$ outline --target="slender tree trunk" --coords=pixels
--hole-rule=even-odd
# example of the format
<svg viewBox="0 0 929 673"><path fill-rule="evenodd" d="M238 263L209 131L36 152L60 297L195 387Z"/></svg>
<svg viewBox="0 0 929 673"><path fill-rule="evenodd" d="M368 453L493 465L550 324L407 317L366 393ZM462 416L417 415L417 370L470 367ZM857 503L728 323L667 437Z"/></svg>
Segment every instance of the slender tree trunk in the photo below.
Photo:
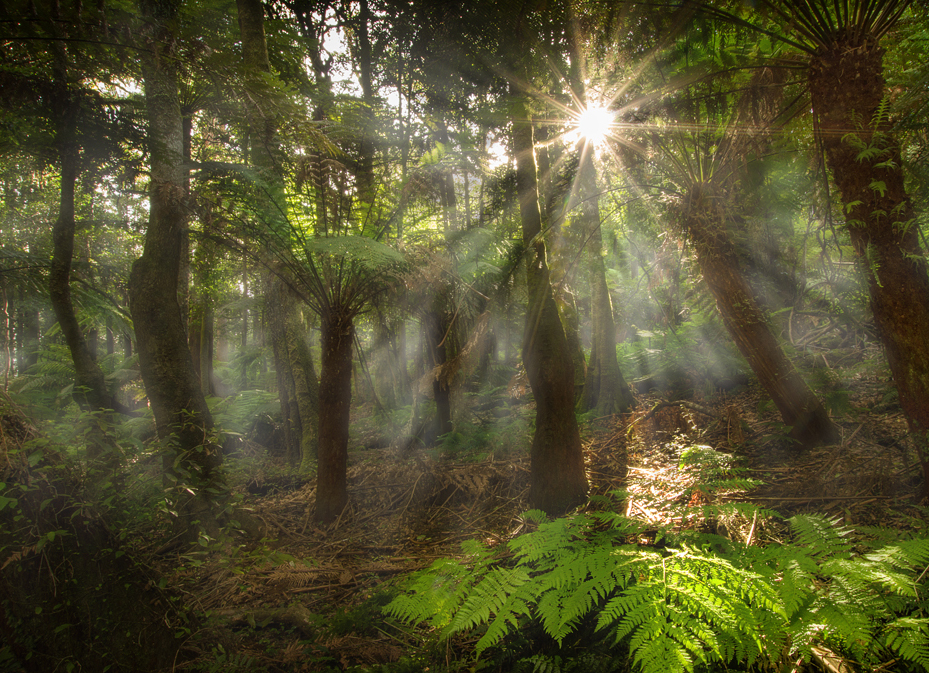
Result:
<svg viewBox="0 0 929 673"><path fill-rule="evenodd" d="M591 354L586 372L581 409L585 411L595 409L598 417L627 412L635 403L634 397L620 370L616 353L616 329L611 298L606 280L606 267L602 253L603 244L596 169L593 161L594 147L585 141L580 149L577 177L571 207L579 208L580 231L585 240L587 270L591 291L591 309L592 339ZM575 97L583 105L587 103L586 80L586 61L582 46L582 38L572 2L568 4L567 34L571 59L570 82Z"/></svg>
<svg viewBox="0 0 929 673"><path fill-rule="evenodd" d="M750 288L741 273L737 253L725 227L724 216L709 185L697 185L691 190L684 207L683 228L693 243L705 281L715 299L727 330L781 414L785 424L791 428L790 436L808 446L835 443L839 438L839 433L821 402L804 381L784 352L772 331Z"/></svg>
<svg viewBox="0 0 929 673"><path fill-rule="evenodd" d="M434 299L432 308L425 321L427 346L432 365L439 370L432 383L434 399L436 406L436 417L435 436L438 438L452 431L450 382L446 373L443 368L448 360L448 334L451 316L448 315L447 310L450 299L447 287L443 287L446 291L439 291Z"/></svg>
<svg viewBox="0 0 929 673"><path fill-rule="evenodd" d="M164 469L168 482L176 487L177 494L195 493L182 502L180 509L189 534L196 534L197 523L210 532L218 532L218 520L209 505L215 493L226 490L219 469L223 460L220 448L211 437L213 423L193 367L180 310L177 291L183 232L186 228L187 172L183 162L183 135L178 93L178 60L174 38L168 27L178 18L179 2L150 2L146 0L141 3L143 15L152 27L142 64L151 153L150 212L142 256L133 264L129 286L130 309L136 333L141 373L154 415L159 436L165 441Z"/></svg>
<svg viewBox="0 0 929 673"><path fill-rule="evenodd" d="M321 337L322 359L320 385L319 426L319 458L317 480L316 520L323 523L332 521L342 512L347 503L347 453L350 413L352 366L352 350L354 338L353 320L334 312L322 317L322 333Z"/></svg>
<svg viewBox="0 0 929 673"><path fill-rule="evenodd" d="M67 57L61 44L54 47L56 76L59 91L56 114L56 141L61 172L58 216L53 227L53 256L48 279L50 300L62 334L69 349L75 370L74 399L83 408L103 415L98 421L100 428L105 428L112 420L110 410L125 410L108 391L104 374L88 345L77 318L70 291L70 280L74 250L75 228L75 191L79 170L79 157L76 136L78 107L68 90L67 77ZM89 434L88 457L91 461L103 461L108 468L115 468L120 460L111 439L104 431ZM35 338L38 339L38 316L33 316Z"/></svg>
<svg viewBox="0 0 929 673"><path fill-rule="evenodd" d="M267 328L273 351L281 404L287 457L291 464L298 464L314 451L314 423L312 409L314 405L307 397L312 389L307 379L306 361L300 361L287 326L294 308L292 295L283 280L266 271L263 285L271 302L266 304ZM288 228L282 214L286 208L283 179L275 156L277 152L276 123L272 117L263 113L261 106L249 104L246 111L250 138L250 160L262 175L269 188L269 194L260 207L265 226L282 233ZM237 0L237 7L244 63L255 97L260 100L266 93L261 78L271 73L264 27L264 9L261 0ZM273 257L274 251L267 251L268 257Z"/></svg>
<svg viewBox="0 0 929 673"><path fill-rule="evenodd" d="M900 151L882 104L885 94L882 59L884 50L873 39L866 37L858 44L850 39L838 40L832 47L817 54L810 63L809 80L817 122L816 131L848 212L846 220L852 243L868 282L870 304L908 424L920 445L925 488L929 488L929 273L919 241L915 213L905 190Z"/></svg>
<svg viewBox="0 0 929 673"><path fill-rule="evenodd" d="M536 404L536 427L531 448L531 472L530 501L532 506L553 514L560 514L585 500L588 487L579 432L574 412L574 390L573 367L551 287L544 243L541 237L543 223L541 214L531 118L519 91L513 90L512 139L516 158L516 182L527 262L528 310L523 345L523 361Z"/></svg>
<svg viewBox="0 0 929 673"><path fill-rule="evenodd" d="M313 462L318 456L319 424L319 385L307 338L306 326L297 299L287 287L289 298L286 319L287 342L289 351L289 358L292 365L291 373L294 384L294 395L300 419L300 433L299 438L301 469L305 472L311 471Z"/></svg>
<svg viewBox="0 0 929 673"><path fill-rule="evenodd" d="M300 438L302 431L290 358L286 325L286 287L282 280L273 274L267 279L266 302L267 323L273 352L281 411L285 450L285 458L289 464L295 465L299 462L300 452Z"/></svg>
<svg viewBox="0 0 929 673"><path fill-rule="evenodd" d="M213 383L213 365L215 325L214 313L212 303L212 297L201 287L200 297L201 305L200 311L199 364L200 389L205 397L215 394Z"/></svg>
<svg viewBox="0 0 929 673"><path fill-rule="evenodd" d="M373 80L373 57L369 31L372 18L368 0L359 0L359 15L357 21L357 33L358 48L357 61L359 68L359 82L361 86L364 105L361 114L363 121L363 126L359 141L359 157L356 178L360 202L374 204L375 190L374 161L375 157L374 132L374 117L375 95Z"/></svg>
<svg viewBox="0 0 929 673"><path fill-rule="evenodd" d="M592 159L592 148L588 148L582 152L578 174L578 187L582 225L581 229L587 242L588 275L591 287L592 348L585 381L583 406L585 410L596 409L597 416L601 417L626 412L634 406L635 401L630 389L619 367L616 351L616 330L611 299L606 280L606 268L603 257L600 210L595 168Z"/></svg>

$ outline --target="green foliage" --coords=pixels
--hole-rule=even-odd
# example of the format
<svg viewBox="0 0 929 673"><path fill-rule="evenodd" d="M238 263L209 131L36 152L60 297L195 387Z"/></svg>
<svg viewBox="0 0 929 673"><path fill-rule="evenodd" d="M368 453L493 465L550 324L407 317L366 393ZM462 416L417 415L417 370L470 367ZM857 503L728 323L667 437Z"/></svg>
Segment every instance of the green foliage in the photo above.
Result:
<svg viewBox="0 0 929 673"><path fill-rule="evenodd" d="M210 409L216 423L223 431L240 435L244 435L250 431L257 417L272 415L280 412L280 402L277 394L260 390L244 390L237 394L221 398L209 398Z"/></svg>
<svg viewBox="0 0 929 673"><path fill-rule="evenodd" d="M720 537L693 533L681 536L678 546L657 547L629 543L642 532L641 523L609 512L578 515L540 524L537 530L512 540L506 549L492 549L474 541L463 544L464 559L441 559L412 579L406 591L385 608L390 615L408 622L428 622L444 638L476 629L482 633L476 647L479 654L534 622L560 646L585 620L596 619L595 637L602 645L628 647L632 659L641 671L694 671L698 666L767 665L778 666L822 644L869 666L897 657L915 666L925 666L929 645L929 629L919 593L919 573L929 559L929 538L914 538L861 551L862 543L852 543L852 530L815 514L790 518L793 540L781 545L758 547L727 541L720 551ZM539 661L540 670L559 670L551 660Z"/></svg>

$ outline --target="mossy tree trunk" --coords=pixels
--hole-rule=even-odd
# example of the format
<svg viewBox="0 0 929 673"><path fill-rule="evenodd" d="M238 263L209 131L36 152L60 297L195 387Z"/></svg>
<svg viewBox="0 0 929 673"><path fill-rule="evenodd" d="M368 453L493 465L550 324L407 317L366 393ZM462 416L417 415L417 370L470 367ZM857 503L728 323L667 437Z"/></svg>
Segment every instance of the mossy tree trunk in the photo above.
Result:
<svg viewBox="0 0 929 673"><path fill-rule="evenodd" d="M540 206L531 117L520 92L511 86L514 101L512 105L512 139L516 162L516 183L519 202L523 239L526 250L528 300L527 321L523 341L523 361L536 404L536 426L531 448L531 470L530 501L532 506L552 514L559 514L584 501L588 485L584 469L583 455L577 422L574 413L574 377L573 366L551 286L544 242L542 238L543 224Z"/></svg>
<svg viewBox="0 0 929 673"><path fill-rule="evenodd" d="M909 427L918 439L926 488L929 488L929 315L929 277L925 258L919 242L915 213L905 190L900 152L884 108L883 50L875 40L865 35L856 40L844 35L812 57L809 70L809 82L817 123L815 128L847 212L846 221L851 240L868 284L870 305Z"/></svg>
<svg viewBox="0 0 929 673"><path fill-rule="evenodd" d="M839 438L839 434L822 403L805 382L784 352L770 328L766 317L741 272L737 253L726 229L724 216L711 185L699 184L692 187L685 199L682 211L682 227L694 246L704 279L715 300L726 328L762 385L777 407L785 424L791 428L790 436L807 446L835 443Z"/></svg>
<svg viewBox="0 0 929 673"><path fill-rule="evenodd" d="M179 523L195 535L197 523L209 532L218 532L218 521L210 505L216 494L226 489L220 472L222 454L212 435L213 422L194 369L178 302L177 285L183 233L187 223L187 173L183 160L183 135L178 93L178 58L174 37L168 27L177 19L180 2L150 2L146 0L141 3L142 13L151 28L147 36L147 49L142 52L143 83L148 121L150 161L150 212L142 256L133 264L129 286L129 303L137 339L141 374L154 416L159 437L165 442L164 467L167 480L181 499Z"/></svg>

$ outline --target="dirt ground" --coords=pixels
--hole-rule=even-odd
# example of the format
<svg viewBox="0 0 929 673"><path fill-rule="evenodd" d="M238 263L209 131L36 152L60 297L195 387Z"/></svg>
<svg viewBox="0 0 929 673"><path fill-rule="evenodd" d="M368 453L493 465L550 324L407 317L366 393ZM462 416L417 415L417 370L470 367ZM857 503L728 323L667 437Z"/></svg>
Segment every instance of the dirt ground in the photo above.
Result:
<svg viewBox="0 0 929 673"><path fill-rule="evenodd" d="M313 524L314 483L258 476L249 484L245 501L276 535L265 547L243 553L233 560L218 555L195 567L179 558L160 560L172 583L183 587L192 606L211 616L189 641L186 668L201 668L211 662L251 662L270 671L312 671L386 664L423 649L423 633L391 627L364 615L373 598L393 581L442 557L457 555L461 540L476 538L500 544L525 530L529 468L528 455L490 455L476 461L437 456L425 451L404 454L386 448L351 452L349 470L350 505L334 524L324 529ZM879 374L857 375L834 418L841 428L842 443L799 453L779 432L778 418L756 389L677 401L641 395L634 414L588 424L584 444L592 496L624 491L618 499L629 515L666 525L712 527L732 538L755 544L778 539L787 528L776 516L707 521L696 515L697 505L735 501L751 502L786 516L801 512L822 512L851 524L908 527L925 523L916 456L906 437L906 425L899 407L888 401L888 382ZM697 470L681 466L681 457L694 447L705 447L743 478L758 484L714 492L701 487ZM468 643L462 640L447 651L449 661L465 655Z"/></svg>

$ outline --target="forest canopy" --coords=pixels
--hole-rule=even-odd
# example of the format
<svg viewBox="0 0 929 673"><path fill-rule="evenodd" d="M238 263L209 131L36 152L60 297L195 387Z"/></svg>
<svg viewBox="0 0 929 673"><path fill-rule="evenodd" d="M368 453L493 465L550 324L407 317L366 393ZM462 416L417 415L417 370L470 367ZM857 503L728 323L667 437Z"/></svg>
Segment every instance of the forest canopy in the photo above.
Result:
<svg viewBox="0 0 929 673"><path fill-rule="evenodd" d="M678 2L427 0L97 0L9 0L0 6L0 595L0 670L460 670L472 664L500 670L852 670L922 670L929 665L929 621L924 600L929 479L929 271L927 267L929 7L923 0L785 0Z"/></svg>

